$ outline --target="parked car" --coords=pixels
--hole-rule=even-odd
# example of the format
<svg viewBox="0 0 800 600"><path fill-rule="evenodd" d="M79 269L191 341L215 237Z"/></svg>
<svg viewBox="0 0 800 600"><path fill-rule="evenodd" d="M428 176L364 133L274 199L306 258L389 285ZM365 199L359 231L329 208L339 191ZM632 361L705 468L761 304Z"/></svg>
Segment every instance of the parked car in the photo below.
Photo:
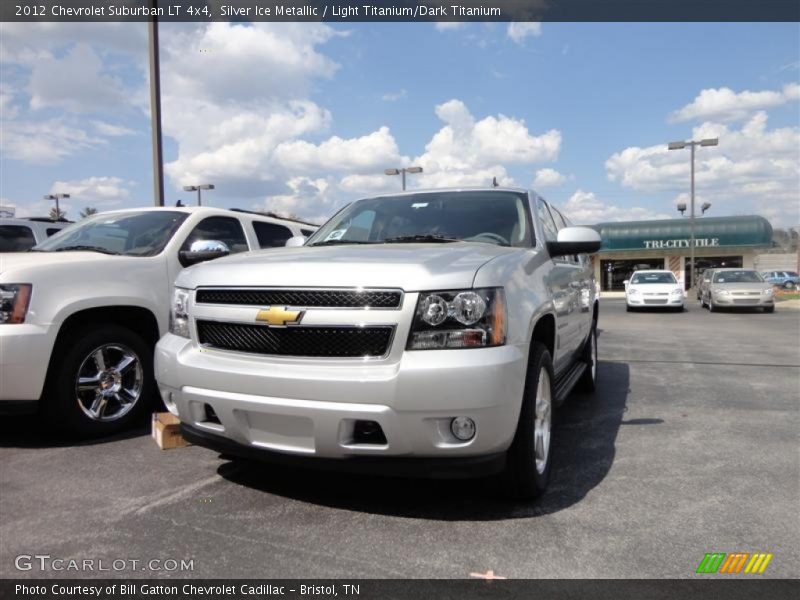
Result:
<svg viewBox="0 0 800 600"><path fill-rule="evenodd" d="M722 307L746 307L761 308L766 312L774 312L774 293L772 285L766 282L757 271L750 269L728 268L713 269L711 280L704 290L701 300L701 305L707 307L711 313Z"/></svg>
<svg viewBox="0 0 800 600"><path fill-rule="evenodd" d="M629 312L638 308L666 308L681 312L684 307L684 290L670 270L643 270L634 272L629 280L625 280L626 308Z"/></svg>
<svg viewBox="0 0 800 600"><path fill-rule="evenodd" d="M712 278L714 269L712 268L706 268L702 273L697 276L696 291L697 300L700 301L703 295L707 290Z"/></svg>
<svg viewBox="0 0 800 600"><path fill-rule="evenodd" d="M477 476L500 472L511 495L530 499L543 491L550 473L553 411L576 385L589 391L595 387L597 360L596 332L598 304L592 270L585 253L598 251L601 239L594 229L574 226L537 194L518 189L491 189L418 191L363 199L348 205L301 246L264 254L227 258L180 273L175 284L170 331L156 346L156 375L166 407L180 418L184 434L191 442L237 455L335 468L436 475Z"/></svg>
<svg viewBox="0 0 800 600"><path fill-rule="evenodd" d="M62 220L56 221L46 218L0 218L0 252L24 252L45 240L70 225L70 221Z"/></svg>
<svg viewBox="0 0 800 600"><path fill-rule="evenodd" d="M762 273L761 274L764 280L773 285L785 288L791 290L796 288L800 282L800 277L797 272L789 271L771 271Z"/></svg>
<svg viewBox="0 0 800 600"><path fill-rule="evenodd" d="M0 411L33 410L40 406L51 420L83 434L107 434L122 428L146 412L150 398L157 397L152 368L152 351L157 340L167 330L172 283L182 268L224 255L273 246L277 236L282 241L301 232L301 224L243 212L204 207L200 208L145 208L102 213L87 218L25 253L0 254Z"/></svg>

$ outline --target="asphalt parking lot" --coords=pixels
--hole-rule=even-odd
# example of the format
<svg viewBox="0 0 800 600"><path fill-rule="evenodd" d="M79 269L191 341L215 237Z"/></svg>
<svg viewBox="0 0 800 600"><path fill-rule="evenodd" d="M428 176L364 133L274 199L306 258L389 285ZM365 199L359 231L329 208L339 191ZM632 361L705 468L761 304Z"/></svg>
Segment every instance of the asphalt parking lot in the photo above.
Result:
<svg viewBox="0 0 800 600"><path fill-rule="evenodd" d="M598 394L594 397L574 396L561 411L556 431L554 472L550 490L537 504L513 504L496 499L489 481L401 480L292 471L220 459L216 453L196 447L159 451L145 428L120 438L79 444L42 432L34 419L5 418L0 426L0 577L84 577L93 573L16 571L13 560L20 554L45 554L64 559L193 559L193 572L122 571L101 573L105 576L436 578L462 578L489 570L508 578L586 578L691 577L706 552L770 552L775 555L763 577L797 577L800 558L800 311L779 309L774 313L709 313L691 302L684 313L625 313L624 300L604 299L601 303Z"/></svg>

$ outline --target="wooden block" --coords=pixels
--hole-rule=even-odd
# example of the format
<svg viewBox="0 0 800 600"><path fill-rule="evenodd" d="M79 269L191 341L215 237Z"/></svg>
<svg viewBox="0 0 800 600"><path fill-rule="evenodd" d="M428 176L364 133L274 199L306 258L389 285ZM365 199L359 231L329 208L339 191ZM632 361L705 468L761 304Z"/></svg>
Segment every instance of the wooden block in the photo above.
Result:
<svg viewBox="0 0 800 600"><path fill-rule="evenodd" d="M153 413L152 418L152 437L160 448L164 450L183 447L191 445L188 441L183 438L180 432L180 421L174 414L167 412Z"/></svg>

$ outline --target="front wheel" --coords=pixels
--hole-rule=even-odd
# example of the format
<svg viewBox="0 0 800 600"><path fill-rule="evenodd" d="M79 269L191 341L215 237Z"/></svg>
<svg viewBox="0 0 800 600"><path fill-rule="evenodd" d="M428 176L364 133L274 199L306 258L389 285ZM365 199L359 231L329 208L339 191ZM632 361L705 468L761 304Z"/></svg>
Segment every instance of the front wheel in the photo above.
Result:
<svg viewBox="0 0 800 600"><path fill-rule="evenodd" d="M775 309L774 305L772 306L768 306L763 309L765 313L774 313Z"/></svg>
<svg viewBox="0 0 800 600"><path fill-rule="evenodd" d="M549 352L543 344L534 341L531 349L521 409L515 436L507 455L506 469L502 475L503 486L508 497L518 500L530 500L536 498L545 491L550 475L552 454L553 392L553 373L552 360Z"/></svg>
<svg viewBox="0 0 800 600"><path fill-rule="evenodd" d="M597 344L596 323L592 323L592 328L583 349L581 359L587 366L577 384L577 388L581 391L588 392L593 392L596 388L597 366Z"/></svg>
<svg viewBox="0 0 800 600"><path fill-rule="evenodd" d="M796 286L796 284L792 281L786 281L784 284L784 288L788 290L793 290Z"/></svg>
<svg viewBox="0 0 800 600"><path fill-rule="evenodd" d="M708 300L707 305L709 312L716 312L717 308L713 301L713 297L711 296L710 295Z"/></svg>
<svg viewBox="0 0 800 600"><path fill-rule="evenodd" d="M70 335L61 343L49 382L44 399L47 415L52 423L79 435L92 436L110 435L131 425L143 417L155 395L152 349L138 334L126 328L111 324L104 324Z"/></svg>

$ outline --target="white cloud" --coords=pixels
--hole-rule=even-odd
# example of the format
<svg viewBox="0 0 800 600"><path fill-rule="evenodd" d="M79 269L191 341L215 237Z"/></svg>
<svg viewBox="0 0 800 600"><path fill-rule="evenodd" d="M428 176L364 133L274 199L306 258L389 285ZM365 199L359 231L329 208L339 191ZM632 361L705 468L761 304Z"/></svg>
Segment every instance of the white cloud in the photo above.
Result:
<svg viewBox="0 0 800 600"><path fill-rule="evenodd" d="M33 67L28 88L30 95L30 107L34 110L50 107L57 107L72 112L118 111L127 104L125 90L119 79L104 72L104 65L102 59L88 44L78 43L62 58L50 58L37 61Z"/></svg>
<svg viewBox="0 0 800 600"><path fill-rule="evenodd" d="M123 136L136 135L136 131L126 127L112 124L104 121L94 120L92 122L92 126L99 135L110 137L119 137Z"/></svg>
<svg viewBox="0 0 800 600"><path fill-rule="evenodd" d="M773 91L769 90L756 92L747 90L737 93L726 87L702 90L692 102L670 115L670 121L675 122L704 119L727 121L733 121L745 119L757 111L774 107L800 100L800 85L794 83L786 85L781 91Z"/></svg>
<svg viewBox="0 0 800 600"><path fill-rule="evenodd" d="M693 140L717 136L720 141L717 147L698 148L696 155L696 183L699 193L703 193L721 214L745 210L762 212L769 208L772 214L780 213L780 222L800 223L800 127L767 128L767 113L758 112L738 129L725 124L707 122L695 128L692 133ZM630 188L644 192L667 191L682 192L689 186L690 170L688 150L668 151L664 144L645 148L631 147L614 154L605 162L608 178Z"/></svg>
<svg viewBox="0 0 800 600"><path fill-rule="evenodd" d="M507 36L516 43L522 45L528 37L537 37L541 35L541 22L510 22L507 28Z"/></svg>
<svg viewBox="0 0 800 600"><path fill-rule="evenodd" d="M400 91L392 92L388 92L382 95L382 101L393 102L403 99L407 97L407 90L403 89L398 90Z"/></svg>
<svg viewBox="0 0 800 600"><path fill-rule="evenodd" d="M445 124L431 139L425 148L425 153L412 161L424 168L424 173L413 180L430 187L462 185L488 185L495 176L502 185L512 185L514 180L507 175L506 166L516 164L528 164L556 159L560 150L561 136L559 130L550 130L538 136L531 134L524 121L503 115L491 116L476 120L462 101L454 99L437 106L435 110L437 115Z"/></svg>
<svg viewBox="0 0 800 600"><path fill-rule="evenodd" d="M93 176L82 180L64 181L54 181L49 193L69 193L72 202L84 202L92 204L117 204L129 198L131 188L134 184L118 177L102 176Z"/></svg>
<svg viewBox="0 0 800 600"><path fill-rule="evenodd" d="M606 221L619 221L664 219L673 218L670 214L657 212L643 207L623 207L610 204L601 200L592 192L587 192L579 189L573 194L562 208L568 218L577 224L594 224Z"/></svg>
<svg viewBox="0 0 800 600"><path fill-rule="evenodd" d="M537 171L533 182L533 186L535 189L558 186L562 184L566 181L566 177L557 171L551 168L545 168Z"/></svg>
<svg viewBox="0 0 800 600"><path fill-rule="evenodd" d="M4 120L2 124L2 136L0 136L0 152L5 158L37 164L49 164L58 162L67 157L98 146L105 142L100 138L91 136L81 128L74 126L64 119L55 118L42 121L22 121Z"/></svg>

